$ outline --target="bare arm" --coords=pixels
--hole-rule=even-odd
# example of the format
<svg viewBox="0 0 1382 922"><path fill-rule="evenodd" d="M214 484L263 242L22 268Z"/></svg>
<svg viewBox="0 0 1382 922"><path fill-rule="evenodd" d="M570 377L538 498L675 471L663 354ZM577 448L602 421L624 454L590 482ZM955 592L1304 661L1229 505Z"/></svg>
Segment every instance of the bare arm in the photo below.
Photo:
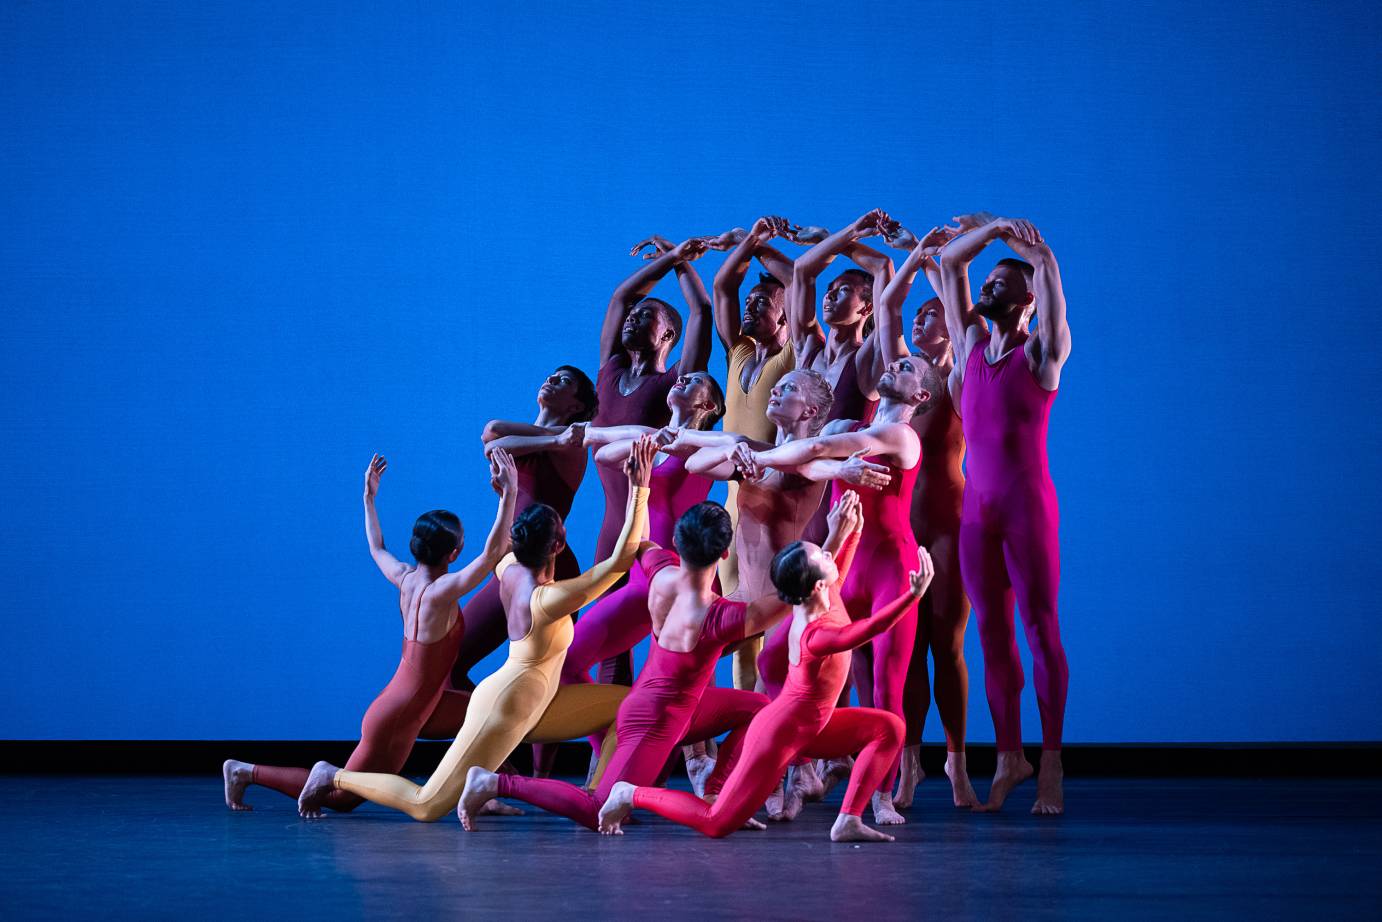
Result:
<svg viewBox="0 0 1382 922"><path fill-rule="evenodd" d="M759 218L749 232L731 251L717 272L713 282L714 297L713 302L715 328L727 353L742 334L739 304L741 288L755 253L765 240L770 238L773 233L773 225L765 218Z"/></svg>
<svg viewBox="0 0 1382 922"><path fill-rule="evenodd" d="M510 530L512 526L517 496L517 474L512 457L504 450L495 450L489 454L491 469L491 484L500 495L495 518L481 554L457 572L448 574L438 581L438 590L448 596L452 603L468 593L486 579L508 552L510 545Z"/></svg>
<svg viewBox="0 0 1382 922"><path fill-rule="evenodd" d="M761 466L782 469L799 467L820 459L833 458L846 458L857 453L902 456L913 453L915 447L911 442L917 437L908 425L899 423L886 425L870 426L862 430L789 441L766 451L752 452L752 461Z"/></svg>
<svg viewBox="0 0 1382 922"><path fill-rule="evenodd" d="M842 626L819 626L803 638L805 649L815 656L824 656L844 652L855 648L887 630L912 608L927 589L934 573L934 568L928 553L924 547L918 549L918 570L909 573L909 590L867 618Z"/></svg>
<svg viewBox="0 0 1382 922"><path fill-rule="evenodd" d="M660 254L636 271L617 287L609 302L601 331L600 346L600 360L601 366L621 350L621 330L628 310L651 291L654 286L673 268L679 259L672 250Z"/></svg>
<svg viewBox="0 0 1382 922"><path fill-rule="evenodd" d="M738 471L733 459L733 446L727 447L713 447L700 449L687 460L686 468L689 473L702 475L715 480L734 480Z"/></svg>
<svg viewBox="0 0 1382 922"><path fill-rule="evenodd" d="M1061 369L1070 352L1070 333L1066 317L1066 304L1058 264L1050 249L1044 242L1032 244L1016 236L1004 238L1009 246L1034 267L1033 292L1036 298L1037 332L1039 351L1038 376L1044 388L1052 391L1058 386Z"/></svg>
<svg viewBox="0 0 1382 922"><path fill-rule="evenodd" d="M785 288L791 284L793 275L794 261L778 250L766 244L760 244L754 253L766 271Z"/></svg>
<svg viewBox="0 0 1382 922"><path fill-rule="evenodd" d="M363 498L366 536L372 559L386 578L396 586L401 586L402 580L413 568L403 563L386 550L374 501L382 474L387 466L387 460L375 453L366 471Z"/></svg>
<svg viewBox="0 0 1382 922"><path fill-rule="evenodd" d="M680 287L688 307L688 315L682 348L677 366L679 375L707 369L712 339L711 299L706 290L699 273L690 262L706 251L704 241L694 238L678 246L675 252L683 253L681 261L675 265Z"/></svg>
<svg viewBox="0 0 1382 922"><path fill-rule="evenodd" d="M975 257L1001 233L991 215L981 212L974 215L956 217L961 229L967 231L951 240L940 252L940 267L941 287L939 291L945 310L946 325L955 355L956 375L962 374L972 343L984 330L981 320L974 307L968 274L969 267Z"/></svg>
<svg viewBox="0 0 1382 922"><path fill-rule="evenodd" d="M487 444L501 438L509 436L539 436L551 434L560 430L550 427L544 427L526 423L496 419L488 422L483 429L481 439Z"/></svg>
<svg viewBox="0 0 1382 922"><path fill-rule="evenodd" d="M816 281L821 272L839 255L879 226L881 212L871 211L844 228L828 236L805 252L794 262L792 282L787 292L790 335L800 364L805 352L825 342L825 336L817 320L815 300Z"/></svg>

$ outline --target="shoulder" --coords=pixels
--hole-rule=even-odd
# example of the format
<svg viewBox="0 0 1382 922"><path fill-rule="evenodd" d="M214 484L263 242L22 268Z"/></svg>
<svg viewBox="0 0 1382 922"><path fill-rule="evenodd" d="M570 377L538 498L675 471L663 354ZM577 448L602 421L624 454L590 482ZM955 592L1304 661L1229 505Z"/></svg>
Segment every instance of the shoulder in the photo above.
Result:
<svg viewBox="0 0 1382 922"><path fill-rule="evenodd" d="M515 555L510 551L496 566L494 572L496 577L501 579L506 571L517 563Z"/></svg>

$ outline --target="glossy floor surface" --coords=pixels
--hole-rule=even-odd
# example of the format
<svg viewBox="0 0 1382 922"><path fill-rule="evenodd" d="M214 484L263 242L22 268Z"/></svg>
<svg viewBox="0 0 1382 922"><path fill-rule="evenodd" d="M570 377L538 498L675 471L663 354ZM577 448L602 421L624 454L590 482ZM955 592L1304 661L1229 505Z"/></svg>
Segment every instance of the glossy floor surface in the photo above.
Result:
<svg viewBox="0 0 1382 922"><path fill-rule="evenodd" d="M427 826L375 806L309 823L298 819L290 800L266 789L250 789L254 813L232 814L222 806L220 777L28 777L0 776L0 913L5 918L319 918L558 917L600 919L659 913L663 917L848 920L994 917L1156 919L1187 917L1376 918L1382 913L1382 781L1074 779L1067 784L1068 814L1058 819L1030 817L1031 786L1018 792L1002 815L977 815L950 808L944 782L928 779L895 845L832 845L827 836L840 794L809 808L797 822L714 841L651 816L619 838L603 838L547 813L484 820L478 832L464 834L454 816Z"/></svg>

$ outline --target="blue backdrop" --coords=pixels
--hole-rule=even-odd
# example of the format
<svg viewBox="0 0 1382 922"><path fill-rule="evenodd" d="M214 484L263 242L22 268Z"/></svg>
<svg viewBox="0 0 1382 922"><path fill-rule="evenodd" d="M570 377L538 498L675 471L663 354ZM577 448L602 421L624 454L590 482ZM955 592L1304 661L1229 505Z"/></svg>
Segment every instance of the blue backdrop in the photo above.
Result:
<svg viewBox="0 0 1382 922"><path fill-rule="evenodd" d="M680 7L531 4L522 9L236 4L4 4L0 9L0 97L4 423L2 736L13 738L347 738L396 664L400 632L394 592L370 564L361 530L360 474L375 449L392 460L379 500L387 540L401 551L416 513L442 505L462 515L476 549L493 512L477 435L489 417L530 418L539 378L560 361L595 370L598 324L611 289L636 266L627 248L652 231L676 238L748 224L762 212L835 227L878 205L919 230L976 207L1033 218L1062 261L1074 347L1052 419L1050 452L1063 515L1062 625L1071 665L1070 742L1382 739L1382 636L1375 599L1379 357L1366 323L1382 273L1377 216L1382 49L1371 4L894 4L872 8L772 3ZM579 497L571 526L582 562L589 562L600 501L593 475ZM972 740L991 741L976 632L970 630ZM1039 738L1029 689L1026 735ZM697 264L709 282L718 253Z"/></svg>

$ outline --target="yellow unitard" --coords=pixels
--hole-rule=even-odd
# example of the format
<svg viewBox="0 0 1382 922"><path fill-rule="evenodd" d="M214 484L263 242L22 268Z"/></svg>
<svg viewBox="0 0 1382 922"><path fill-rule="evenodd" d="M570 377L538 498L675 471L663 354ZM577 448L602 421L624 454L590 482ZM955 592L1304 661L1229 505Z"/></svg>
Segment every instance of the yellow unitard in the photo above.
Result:
<svg viewBox="0 0 1382 922"><path fill-rule="evenodd" d="M611 726L628 687L606 685L559 685L561 669L574 632L570 615L603 594L632 566L645 526L648 488L632 490L622 534L611 556L575 578L541 585L533 590L530 603L532 622L527 636L510 642L508 660L474 689L463 725L434 773L422 787L396 775L340 770L335 775L335 787L403 812L420 821L437 821L457 806L468 770L475 765L494 772L520 742L580 738ZM495 569L498 579L514 560L511 554Z"/></svg>

